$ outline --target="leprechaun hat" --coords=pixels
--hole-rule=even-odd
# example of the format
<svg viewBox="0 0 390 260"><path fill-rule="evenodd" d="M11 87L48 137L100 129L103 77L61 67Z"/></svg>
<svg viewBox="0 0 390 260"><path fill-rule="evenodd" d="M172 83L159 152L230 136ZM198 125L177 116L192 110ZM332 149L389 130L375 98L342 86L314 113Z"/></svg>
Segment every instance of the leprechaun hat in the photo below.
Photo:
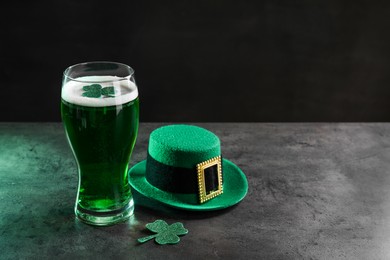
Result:
<svg viewBox="0 0 390 260"><path fill-rule="evenodd" d="M226 208L236 204L242 200L247 193L248 185L245 175L237 165L221 156L221 148L220 139L213 133L203 128L191 125L169 125L155 129L150 135L146 160L140 162L129 170L129 180L132 187L141 194L151 199L176 208L199 211L206 210L216 210Z"/></svg>

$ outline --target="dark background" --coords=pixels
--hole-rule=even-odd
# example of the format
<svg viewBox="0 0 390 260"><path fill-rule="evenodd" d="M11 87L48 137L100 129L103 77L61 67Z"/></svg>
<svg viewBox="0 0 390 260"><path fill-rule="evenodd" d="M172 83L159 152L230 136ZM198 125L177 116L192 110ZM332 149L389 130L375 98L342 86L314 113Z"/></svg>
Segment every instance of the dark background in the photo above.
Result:
<svg viewBox="0 0 390 260"><path fill-rule="evenodd" d="M0 106L0 121L60 121L60 90L63 70L70 65L86 61L103 60L123 62L133 67L140 94L141 106L141 121L169 121L173 122L222 121L390 121L390 1L274 1L237 1L215 0L183 1L82 1L72 0L68 1L10 1L1 7L0 72L1 83Z"/></svg>

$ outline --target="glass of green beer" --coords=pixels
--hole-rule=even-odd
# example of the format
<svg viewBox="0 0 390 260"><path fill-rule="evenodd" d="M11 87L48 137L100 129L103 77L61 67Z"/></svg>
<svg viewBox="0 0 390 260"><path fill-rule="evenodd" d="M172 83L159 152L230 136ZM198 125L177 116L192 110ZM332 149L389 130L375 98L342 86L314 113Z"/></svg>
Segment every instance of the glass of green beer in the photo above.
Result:
<svg viewBox="0 0 390 260"><path fill-rule="evenodd" d="M124 64L112 62L85 62L68 67L64 72L61 95L61 115L67 137L77 163L79 176L79 182L75 210L76 217L87 224L103 226L110 225L127 220L133 214L134 204L128 180L128 170L130 157L136 141L139 123L139 107L138 90L135 82L133 69Z"/></svg>

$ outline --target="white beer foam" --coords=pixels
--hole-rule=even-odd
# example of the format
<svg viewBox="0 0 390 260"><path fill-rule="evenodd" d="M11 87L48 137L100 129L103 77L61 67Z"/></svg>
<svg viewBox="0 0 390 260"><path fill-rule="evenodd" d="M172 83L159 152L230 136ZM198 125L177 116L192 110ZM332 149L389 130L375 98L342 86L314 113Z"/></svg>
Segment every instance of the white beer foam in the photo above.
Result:
<svg viewBox="0 0 390 260"><path fill-rule="evenodd" d="M70 103L83 106L94 107L100 107L120 105L132 101L138 97L138 91L136 85L132 81L118 77L112 76L87 76L85 77L80 77L70 81L63 85L62 90L61 96L63 100ZM83 87L92 84L99 84L103 87L113 86L115 90L115 97L105 97L95 98L85 97L81 95L84 93Z"/></svg>

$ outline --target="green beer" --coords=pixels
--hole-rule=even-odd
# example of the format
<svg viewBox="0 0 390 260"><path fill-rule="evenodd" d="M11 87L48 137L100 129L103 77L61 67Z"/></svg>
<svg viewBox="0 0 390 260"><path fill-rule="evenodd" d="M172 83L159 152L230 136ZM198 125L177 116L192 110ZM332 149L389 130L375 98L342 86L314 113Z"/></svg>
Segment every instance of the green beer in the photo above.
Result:
<svg viewBox="0 0 390 260"><path fill-rule="evenodd" d="M98 107L88 107L72 104L62 100L61 111L68 138L71 144L79 165L80 171L80 191L78 199L79 205L82 209L97 211L115 210L121 208L128 203L131 197L130 188L128 182L127 174L129 159L136 139L138 126L138 98L120 106Z"/></svg>
<svg viewBox="0 0 390 260"><path fill-rule="evenodd" d="M137 137L139 117L139 107L138 90L133 82L125 80L119 80L115 77L109 76L91 76L78 78L67 82L62 87L61 111L62 119L68 139L78 165L79 175L79 184L75 210L77 217L88 224L103 225L113 224L129 217L133 212L133 201L128 180L128 166L131 154Z"/></svg>

